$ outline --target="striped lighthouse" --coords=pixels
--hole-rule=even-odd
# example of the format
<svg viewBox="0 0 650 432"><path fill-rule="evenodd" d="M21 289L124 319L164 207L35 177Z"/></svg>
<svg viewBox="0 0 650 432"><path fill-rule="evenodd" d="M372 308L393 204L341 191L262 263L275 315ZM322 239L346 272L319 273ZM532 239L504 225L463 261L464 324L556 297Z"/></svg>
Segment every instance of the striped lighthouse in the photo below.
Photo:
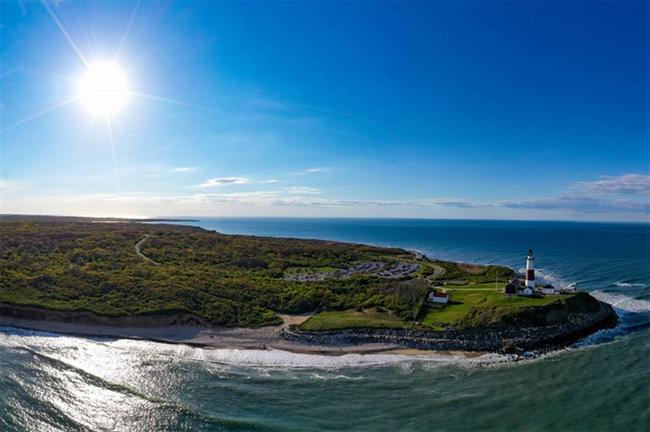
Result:
<svg viewBox="0 0 650 432"><path fill-rule="evenodd" d="M526 288L529 288L534 291L535 287L534 264L534 258L532 249L529 250L526 261L526 265L525 284Z"/></svg>

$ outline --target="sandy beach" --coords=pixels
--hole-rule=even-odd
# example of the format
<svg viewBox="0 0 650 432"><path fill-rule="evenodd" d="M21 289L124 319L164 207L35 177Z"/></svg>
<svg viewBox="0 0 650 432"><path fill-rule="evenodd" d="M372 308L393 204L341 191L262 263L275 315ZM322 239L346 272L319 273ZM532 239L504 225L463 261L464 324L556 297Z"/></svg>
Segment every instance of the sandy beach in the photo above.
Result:
<svg viewBox="0 0 650 432"><path fill-rule="evenodd" d="M272 326L257 328L200 327L196 326L170 325L155 327L121 327L105 325L94 325L42 320L33 320L0 316L0 326L4 326L78 336L144 340L174 344L183 344L196 347L219 349L248 349L281 350L295 353L327 355L362 354L426 355L441 355L475 357L483 353L455 351L434 351L406 348L400 345L375 343L341 346L304 344L280 339L280 332L291 324L298 324L307 319L310 315L281 315L284 322L281 326Z"/></svg>

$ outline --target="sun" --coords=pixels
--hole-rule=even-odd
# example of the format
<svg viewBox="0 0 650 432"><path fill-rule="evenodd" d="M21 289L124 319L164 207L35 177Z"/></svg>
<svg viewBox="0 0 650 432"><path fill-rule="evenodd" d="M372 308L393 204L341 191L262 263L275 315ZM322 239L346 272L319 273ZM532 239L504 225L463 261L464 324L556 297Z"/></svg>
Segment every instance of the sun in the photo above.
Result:
<svg viewBox="0 0 650 432"><path fill-rule="evenodd" d="M110 62L98 62L89 66L83 77L79 80L78 87L78 98L88 112L94 115L108 118L113 116L125 107L128 101L130 94L127 81L127 77L118 64Z"/></svg>

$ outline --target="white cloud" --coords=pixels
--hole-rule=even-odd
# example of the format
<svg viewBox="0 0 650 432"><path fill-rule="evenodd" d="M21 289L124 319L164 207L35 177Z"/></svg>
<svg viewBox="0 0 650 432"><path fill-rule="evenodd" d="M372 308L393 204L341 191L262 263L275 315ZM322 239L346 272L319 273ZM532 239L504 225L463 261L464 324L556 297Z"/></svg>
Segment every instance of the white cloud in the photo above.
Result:
<svg viewBox="0 0 650 432"><path fill-rule="evenodd" d="M316 167L312 168L309 168L305 170L305 172L310 173L315 173L326 172L330 171L330 168L328 167Z"/></svg>
<svg viewBox="0 0 650 432"><path fill-rule="evenodd" d="M261 183L266 184L278 183L281 180L275 179L265 179L267 180L262 180Z"/></svg>
<svg viewBox="0 0 650 432"><path fill-rule="evenodd" d="M539 219L608 220L648 220L650 213L650 204L646 196L601 194L588 193L571 187L561 194L544 197L529 196L502 200L472 200L461 198L438 198L382 200L351 199L322 196L320 189L306 186L291 186L283 188L243 192L213 193L199 193L183 195L149 194L145 191L121 194L65 195L48 195L40 196L13 194L5 199L3 211L65 213L87 214L89 209L106 214L195 215L274 215L281 216L300 215L323 216L413 217L441 217ZM253 183L244 177L224 177L207 180L202 186L207 187L247 183ZM22 187L22 182L0 180L0 190L15 190Z"/></svg>
<svg viewBox="0 0 650 432"><path fill-rule="evenodd" d="M332 168L328 167L310 167L312 168L308 168L292 173L295 175L305 175L310 174L323 173L330 172Z"/></svg>
<svg viewBox="0 0 650 432"><path fill-rule="evenodd" d="M188 167L179 167L173 168L172 172L181 173L191 172L196 170L196 167L190 166L186 166Z"/></svg>
<svg viewBox="0 0 650 432"><path fill-rule="evenodd" d="M211 187L229 185L236 185L248 183L250 181L246 178L242 177L224 177L222 178L215 178L209 179L203 183L197 186L200 187Z"/></svg>
<svg viewBox="0 0 650 432"><path fill-rule="evenodd" d="M624 195L650 195L650 175L638 174L631 173L618 176L604 176L597 180L591 181L579 182L572 185L569 189L597 195L611 194Z"/></svg>
<svg viewBox="0 0 650 432"><path fill-rule="evenodd" d="M302 195L307 194L318 194L322 192L317 188L310 187L306 186L290 186L292 187L287 187L283 188L283 191L285 191L291 194L298 194Z"/></svg>

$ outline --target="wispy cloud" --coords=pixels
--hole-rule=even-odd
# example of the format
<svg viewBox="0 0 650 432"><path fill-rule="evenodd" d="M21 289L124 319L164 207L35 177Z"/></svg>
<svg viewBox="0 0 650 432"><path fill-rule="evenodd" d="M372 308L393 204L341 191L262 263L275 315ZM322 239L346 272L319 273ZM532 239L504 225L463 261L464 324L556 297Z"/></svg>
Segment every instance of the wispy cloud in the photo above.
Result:
<svg viewBox="0 0 650 432"><path fill-rule="evenodd" d="M313 174L330 172L332 169L329 167L310 167L312 168L308 168L292 173L295 175L302 175Z"/></svg>
<svg viewBox="0 0 650 432"><path fill-rule="evenodd" d="M415 201L416 204L422 206L438 206L442 207L463 208L476 208L490 206L489 204L461 199L436 198L427 199L419 200Z"/></svg>
<svg viewBox="0 0 650 432"><path fill-rule="evenodd" d="M265 179L267 180L263 180L259 183L267 184L271 184L280 182L280 180L276 179Z"/></svg>
<svg viewBox="0 0 650 432"><path fill-rule="evenodd" d="M320 189L306 186L293 186L289 187L286 187L282 190L291 194L302 195L318 194L321 193Z"/></svg>
<svg viewBox="0 0 650 432"><path fill-rule="evenodd" d="M179 167L173 168L173 170L172 171L176 173L185 173L195 171L197 168L193 166L188 166L184 167Z"/></svg>
<svg viewBox="0 0 650 432"><path fill-rule="evenodd" d="M184 195L135 193L75 196L47 197L63 209L108 208L140 213L148 211L158 214L182 214L189 209L208 215L215 215L230 211L239 214L262 214L291 215L294 208L311 214L350 215L362 214L376 216L407 214L416 214L425 217L435 217L441 215L460 215L464 217L571 218L586 220L647 220L650 213L650 203L646 195L601 194L589 193L570 187L559 195L543 197L528 196L519 198L496 200L473 200L462 198L448 198L434 197L418 199L349 199L342 197L323 196L324 192L316 188L307 186L289 186L272 190L213 193L197 193ZM210 179L198 186L205 188L248 183L256 183L244 177L224 177ZM0 190L13 190L22 186L22 182L0 181ZM33 200L31 208L38 208L43 197L25 197Z"/></svg>
<svg viewBox="0 0 650 432"><path fill-rule="evenodd" d="M597 180L591 181L580 182L573 184L570 188L571 190L583 192L590 194L602 195L606 194L629 195L650 195L650 175L638 174L632 173L619 176L604 176Z"/></svg>
<svg viewBox="0 0 650 432"><path fill-rule="evenodd" d="M221 178L215 178L209 179L203 183L197 186L203 188L219 186L230 185L236 185L248 183L250 181L246 178L242 177L223 177Z"/></svg>
<svg viewBox="0 0 650 432"><path fill-rule="evenodd" d="M513 200L508 200L498 201L492 205L511 209L556 210L568 211L582 213L650 213L650 203L646 200L622 199L613 199L585 196L560 195L556 197L536 198Z"/></svg>
<svg viewBox="0 0 650 432"><path fill-rule="evenodd" d="M331 168L327 167L315 167L313 168L308 168L304 171L307 173L318 173L327 172L331 171Z"/></svg>

